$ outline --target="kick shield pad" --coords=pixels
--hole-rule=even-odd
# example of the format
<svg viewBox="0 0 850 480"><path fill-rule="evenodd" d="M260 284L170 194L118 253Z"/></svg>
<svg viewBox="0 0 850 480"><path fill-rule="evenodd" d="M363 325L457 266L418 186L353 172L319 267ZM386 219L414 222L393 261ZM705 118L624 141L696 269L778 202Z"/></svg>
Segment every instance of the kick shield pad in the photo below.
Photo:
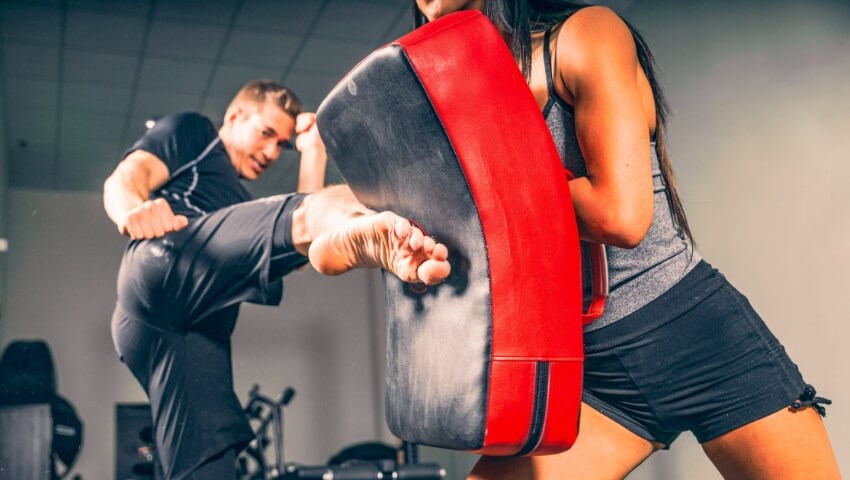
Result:
<svg viewBox="0 0 850 480"><path fill-rule="evenodd" d="M441 18L374 52L359 64L333 90L318 110L318 125L329 154L358 198L373 210L390 210L406 217L449 248L452 273L444 283L434 287L408 285L385 273L388 328L387 420L392 433L409 442L494 455L550 454L570 448L577 434L583 362L581 276L578 234L566 178L556 148L534 99L502 38L487 18L478 12L461 12Z"/></svg>

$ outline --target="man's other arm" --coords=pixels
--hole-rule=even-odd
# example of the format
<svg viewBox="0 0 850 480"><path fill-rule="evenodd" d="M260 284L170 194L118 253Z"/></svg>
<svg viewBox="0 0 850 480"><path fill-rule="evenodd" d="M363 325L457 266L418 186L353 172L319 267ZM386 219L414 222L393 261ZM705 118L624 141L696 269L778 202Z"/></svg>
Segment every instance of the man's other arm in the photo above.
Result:
<svg viewBox="0 0 850 480"><path fill-rule="evenodd" d="M301 153L297 193L313 193L322 189L324 185L327 161L326 149L320 137L316 123L316 115L312 113L301 113L296 120L296 149Z"/></svg>
<svg viewBox="0 0 850 480"><path fill-rule="evenodd" d="M182 215L175 215L165 199L149 200L150 193L165 184L169 177L169 172L164 162L151 153L141 150L136 150L125 157L104 183L104 207L108 216L116 225L120 233L134 239L148 239L160 237L168 233L182 229L188 224L188 218Z"/></svg>

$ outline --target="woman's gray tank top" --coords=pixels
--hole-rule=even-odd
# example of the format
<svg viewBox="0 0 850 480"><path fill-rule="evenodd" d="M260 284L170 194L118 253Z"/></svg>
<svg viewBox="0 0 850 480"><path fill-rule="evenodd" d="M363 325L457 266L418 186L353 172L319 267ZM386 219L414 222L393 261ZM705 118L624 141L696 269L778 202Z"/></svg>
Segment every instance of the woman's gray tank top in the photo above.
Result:
<svg viewBox="0 0 850 480"><path fill-rule="evenodd" d="M609 293L603 315L585 327L585 331L595 330L615 322L645 305L659 296L681 280L700 260L698 253L691 250L690 243L675 223L668 191L663 180L655 148L655 142L651 143L651 155L654 190L654 211L652 223L642 242L635 249L623 249L606 245L609 277ZM557 147L563 165L577 177L587 176L586 165L576 137L573 108L559 97L554 89L549 48L551 29L544 36L544 59L549 99L543 110L544 117ZM589 303L591 290L588 246L582 241L582 266L585 307Z"/></svg>

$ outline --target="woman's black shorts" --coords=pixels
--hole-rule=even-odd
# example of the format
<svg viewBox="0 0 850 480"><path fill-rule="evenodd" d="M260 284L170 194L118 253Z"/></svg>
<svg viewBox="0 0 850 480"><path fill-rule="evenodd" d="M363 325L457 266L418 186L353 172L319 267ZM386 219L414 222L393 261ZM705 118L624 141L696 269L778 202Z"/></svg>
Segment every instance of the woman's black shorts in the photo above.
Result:
<svg viewBox="0 0 850 480"><path fill-rule="evenodd" d="M789 405L800 397L806 385L797 367L746 299L720 273L705 262L700 262L683 280L656 299L632 314L610 325L585 334L585 367L583 401L643 438L669 446L682 431L691 431L701 443L771 414Z"/></svg>

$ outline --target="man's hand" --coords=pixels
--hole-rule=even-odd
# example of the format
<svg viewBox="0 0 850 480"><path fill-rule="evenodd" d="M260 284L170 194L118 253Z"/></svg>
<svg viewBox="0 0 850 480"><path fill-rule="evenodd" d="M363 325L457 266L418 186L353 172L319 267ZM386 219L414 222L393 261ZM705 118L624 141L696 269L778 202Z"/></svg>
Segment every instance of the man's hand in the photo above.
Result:
<svg viewBox="0 0 850 480"><path fill-rule="evenodd" d="M119 232L135 240L142 239L149 239L161 237L168 233L180 230L188 225L188 217L181 215L175 215L167 201L161 198L146 201L136 207L129 210L124 218L116 224Z"/></svg>
<svg viewBox="0 0 850 480"><path fill-rule="evenodd" d="M318 149L324 152L325 147L320 137L316 121L316 114L311 112L306 113L302 113L297 116L295 130L297 135L295 145L297 150L302 153L312 149Z"/></svg>
<svg viewBox="0 0 850 480"><path fill-rule="evenodd" d="M324 185L327 157L325 146L320 137L315 113L301 113L296 119L296 148L301 154L297 191L301 193L311 193L321 190Z"/></svg>
<svg viewBox="0 0 850 480"><path fill-rule="evenodd" d="M141 150L135 150L124 158L104 183L103 205L108 216L116 225L119 232L135 240L157 238L188 226L188 218L182 215L175 215L165 199L149 200L150 194L166 183L170 175L167 167L159 158L148 152Z"/></svg>

